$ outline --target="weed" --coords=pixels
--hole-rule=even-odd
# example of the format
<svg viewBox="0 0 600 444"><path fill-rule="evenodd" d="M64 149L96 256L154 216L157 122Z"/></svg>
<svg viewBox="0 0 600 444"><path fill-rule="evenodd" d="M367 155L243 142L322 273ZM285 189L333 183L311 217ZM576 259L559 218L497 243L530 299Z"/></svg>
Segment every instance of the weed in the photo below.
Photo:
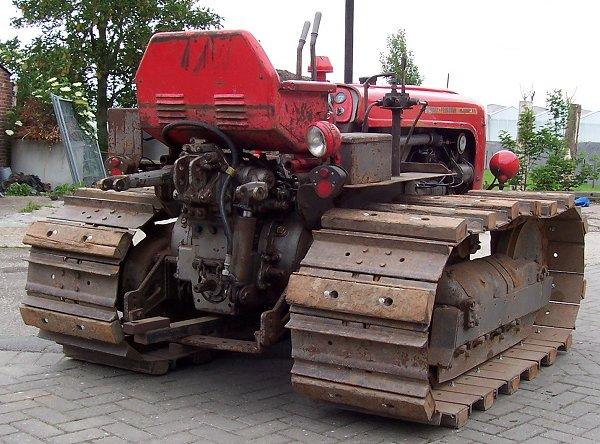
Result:
<svg viewBox="0 0 600 444"><path fill-rule="evenodd" d="M20 210L21 213L31 213L34 211L41 209L44 206L31 201L29 201L25 207Z"/></svg>
<svg viewBox="0 0 600 444"><path fill-rule="evenodd" d="M9 185L6 189L4 193L7 196L27 196L38 195L37 191L30 186L26 184L22 183L16 183L16 182Z"/></svg>

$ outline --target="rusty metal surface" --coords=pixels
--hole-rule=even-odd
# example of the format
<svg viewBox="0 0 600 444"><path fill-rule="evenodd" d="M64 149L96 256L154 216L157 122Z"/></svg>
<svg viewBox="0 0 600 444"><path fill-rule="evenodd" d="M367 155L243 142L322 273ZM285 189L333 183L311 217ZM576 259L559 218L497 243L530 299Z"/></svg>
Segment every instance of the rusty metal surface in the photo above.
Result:
<svg viewBox="0 0 600 444"><path fill-rule="evenodd" d="M204 317L190 319L183 321L171 322L169 326L145 331L134 336L134 342L141 344L152 344L177 340L186 336L197 334L202 334L215 329L221 318L214 316L202 316Z"/></svg>
<svg viewBox="0 0 600 444"><path fill-rule="evenodd" d="M262 352L262 347L257 342L253 341L239 340L220 337L201 335L192 335L177 340L177 342L183 345L205 349L229 351L254 354Z"/></svg>
<svg viewBox="0 0 600 444"><path fill-rule="evenodd" d="M125 202L114 202L104 199L96 199L71 196L65 199L65 206L56 211L52 216L52 219L59 219L69 221L91 224L98 224L109 227L115 227L124 229L141 227L151 220L156 215L153 206L148 204Z"/></svg>
<svg viewBox="0 0 600 444"><path fill-rule="evenodd" d="M341 165L348 174L346 183L347 185L358 184L366 184L384 181L392 179L391 160L392 156L391 149L391 136L387 134L363 133L344 133L342 136L342 144L340 150L341 160Z"/></svg>
<svg viewBox="0 0 600 444"><path fill-rule="evenodd" d="M106 322L38 308L22 305L20 308L22 318L26 324L45 330L62 334L114 344L117 344L123 341L123 335L119 321Z"/></svg>
<svg viewBox="0 0 600 444"><path fill-rule="evenodd" d="M136 108L110 108L108 111L108 157L115 156L124 156L130 158L135 165L139 164L141 158L143 154L143 146L141 126L138 109Z"/></svg>
<svg viewBox="0 0 600 444"><path fill-rule="evenodd" d="M70 253L78 253L115 259L122 259L130 246L132 235L126 231L99 227L71 225L63 222L47 221L38 221L30 225L22 242L32 246L53 250L58 250Z"/></svg>
<svg viewBox="0 0 600 444"><path fill-rule="evenodd" d="M338 208L333 208L322 216L321 223L324 228L382 234L387 235L396 235L434 240L453 242L459 242L467 236L467 225L463 218L442 217L431 215L395 213Z"/></svg>
<svg viewBox="0 0 600 444"><path fill-rule="evenodd" d="M471 409L489 409L497 392L512 393L518 388L520 378L531 379L537 376L541 365L550 365L556 357L556 348L569 349L570 334L585 287L583 276L583 238L585 226L567 195L482 196L407 197L404 204L372 204L365 210L349 211L334 209L323 220L325 229L315 232L314 241L298 272L292 276L287 295L291 308L292 351L295 362L292 372L293 385L300 393L357 410L367 410L394 417L369 403L392 392L412 397L399 417L419 421L427 398L409 382L435 380L439 386L431 394L435 407L427 423L458 427L465 424ZM466 258L459 237L445 236L442 243L435 229L424 234L404 223L402 217L421 216L443 219L469 219L471 232L493 231L496 252L511 255L465 262L446 268L449 257ZM402 309L390 316L392 310L382 312L374 302L377 293L396 301L398 293L408 281L414 288L427 284L439 289L439 279L445 269L457 280L464 297L438 296L429 328L419 331L419 316L409 316L418 312L421 301L413 296L401 301ZM360 213L387 212L391 214L381 225L374 224ZM423 346L406 336L430 333ZM401 253L404 267L384 259ZM386 329L402 329L405 335L397 337ZM425 374L418 369L425 358L429 360ZM390 363L389 356L399 356ZM423 286L425 293L433 289Z"/></svg>
<svg viewBox="0 0 600 444"><path fill-rule="evenodd" d="M61 254L51 253L35 248L30 252L28 275L26 289L29 294L42 294L52 298L79 304L88 304L114 310L118 285L118 264L104 263L76 258L70 258Z"/></svg>
<svg viewBox="0 0 600 444"><path fill-rule="evenodd" d="M393 212L404 212L414 214L428 214L442 216L447 216L459 218L464 218L467 222L467 228L469 232L476 233L482 232L495 228L497 223L496 213L492 211L475 210L456 208L451 208L435 207L419 205L400 204L372 203L363 207L370 210Z"/></svg>
<svg viewBox="0 0 600 444"><path fill-rule="evenodd" d="M287 303L313 308L386 318L412 323L429 324L435 294L429 290L378 285L374 283L367 283L320 278L316 279L312 276L298 273L290 282L287 289Z"/></svg>

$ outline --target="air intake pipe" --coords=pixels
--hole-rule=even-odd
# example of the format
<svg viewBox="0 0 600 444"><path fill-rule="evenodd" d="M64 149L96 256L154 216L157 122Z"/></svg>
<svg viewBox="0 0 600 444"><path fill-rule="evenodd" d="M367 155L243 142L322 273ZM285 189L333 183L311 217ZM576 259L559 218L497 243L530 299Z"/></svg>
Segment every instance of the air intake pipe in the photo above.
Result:
<svg viewBox="0 0 600 444"><path fill-rule="evenodd" d="M316 60L316 42L318 35L319 28L322 15L321 12L316 12L314 19L313 25L313 29L311 33L310 49L311 65L311 80L315 81L317 77Z"/></svg>
<svg viewBox="0 0 600 444"><path fill-rule="evenodd" d="M298 44L297 48L296 71L296 78L300 81L302 78L302 54L303 48L306 42L306 40L310 26L310 22L306 21L304 24Z"/></svg>

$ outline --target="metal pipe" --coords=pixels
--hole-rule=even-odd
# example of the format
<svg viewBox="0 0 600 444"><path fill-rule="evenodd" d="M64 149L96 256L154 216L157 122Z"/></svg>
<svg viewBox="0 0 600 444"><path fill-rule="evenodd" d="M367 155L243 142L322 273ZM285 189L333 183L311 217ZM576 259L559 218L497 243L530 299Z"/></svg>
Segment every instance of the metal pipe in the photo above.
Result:
<svg viewBox="0 0 600 444"><path fill-rule="evenodd" d="M353 47L354 25L354 0L346 0L345 15L345 56L344 79L344 83L348 84L352 83L353 73Z"/></svg>
<svg viewBox="0 0 600 444"><path fill-rule="evenodd" d="M296 76L298 80L302 80L302 54L303 48L306 42L306 40L310 26L310 21L305 21L298 44L297 48L296 71Z"/></svg>
<svg viewBox="0 0 600 444"><path fill-rule="evenodd" d="M400 150L400 137L402 114L402 108L391 108L392 118L391 126L392 136L392 176L399 176L400 172L401 155Z"/></svg>
<svg viewBox="0 0 600 444"><path fill-rule="evenodd" d="M107 190L124 191L133 188L138 188L162 185L172 181L173 167L174 166L170 165L160 169L143 172L117 176L110 176L99 181L98 184L99 188L105 191Z"/></svg>
<svg viewBox="0 0 600 444"><path fill-rule="evenodd" d="M411 126L403 146L403 160L406 158L408 154L407 149L415 128L419 120L426 108L429 102L425 101L421 101L420 103L421 107L416 117Z"/></svg>
<svg viewBox="0 0 600 444"><path fill-rule="evenodd" d="M317 77L316 62L316 42L320 25L321 18L322 16L321 12L317 12L314 17L313 28L311 34L310 48L311 64L311 80L315 81Z"/></svg>
<svg viewBox="0 0 600 444"><path fill-rule="evenodd" d="M252 249L256 226L257 219L250 214L236 217L233 233L233 246L230 270L236 282L245 284L251 282L252 274Z"/></svg>

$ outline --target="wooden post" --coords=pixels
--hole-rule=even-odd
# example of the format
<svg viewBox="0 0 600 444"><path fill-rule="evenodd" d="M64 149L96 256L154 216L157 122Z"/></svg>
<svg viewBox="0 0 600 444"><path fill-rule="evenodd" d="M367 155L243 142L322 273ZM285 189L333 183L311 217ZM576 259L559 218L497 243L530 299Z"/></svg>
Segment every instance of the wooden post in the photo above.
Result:
<svg viewBox="0 0 600 444"><path fill-rule="evenodd" d="M578 104L571 103L569 109L565 134L565 140L571 159L577 155L577 150L578 136L580 124L581 113L582 107Z"/></svg>

